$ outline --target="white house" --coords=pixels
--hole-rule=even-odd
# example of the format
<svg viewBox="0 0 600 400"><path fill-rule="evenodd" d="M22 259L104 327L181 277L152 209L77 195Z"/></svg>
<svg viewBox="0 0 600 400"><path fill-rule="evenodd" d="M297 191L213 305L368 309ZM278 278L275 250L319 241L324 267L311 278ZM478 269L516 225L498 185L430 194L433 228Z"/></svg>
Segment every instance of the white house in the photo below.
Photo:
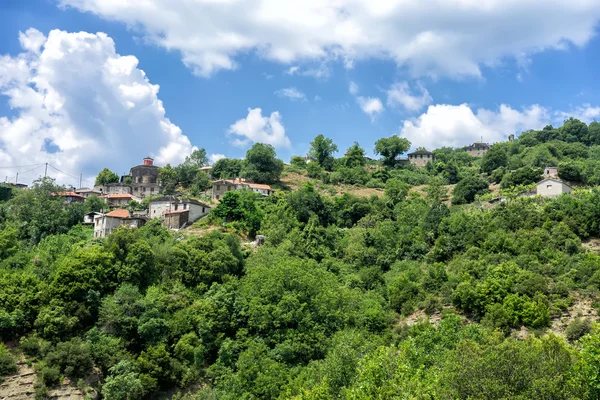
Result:
<svg viewBox="0 0 600 400"><path fill-rule="evenodd" d="M121 226L129 228L138 228L144 225L146 221L146 217L136 216L132 215L128 210L122 209L118 209L109 213L97 215L94 219L94 238L102 238L108 236L114 230Z"/></svg>
<svg viewBox="0 0 600 400"><path fill-rule="evenodd" d="M171 213L178 211L188 211L187 215L188 215L186 223L192 223L210 212L210 206L194 199L184 198L173 196L165 196L151 200L149 207L149 211L148 218L159 218L164 221L165 219L165 215L171 215Z"/></svg>
<svg viewBox="0 0 600 400"><path fill-rule="evenodd" d="M132 200L134 200L137 202L141 202L142 200L141 198L134 196L130 194L110 194L102 196L108 203L112 207L127 207Z"/></svg>
<svg viewBox="0 0 600 400"><path fill-rule="evenodd" d="M545 197L556 197L562 194L567 193L571 193L573 189L569 185L562 181L557 179L547 178L537 183L537 187L536 191L537 195Z"/></svg>
<svg viewBox="0 0 600 400"><path fill-rule="evenodd" d="M269 196L275 192L269 185L264 184L260 184L249 182L244 179L239 178L229 180L225 179L214 181L212 185L212 201L220 200L225 193L229 191L236 190L251 190L255 192L265 196Z"/></svg>
<svg viewBox="0 0 600 400"><path fill-rule="evenodd" d="M94 224L96 216L102 216L103 214L99 212L91 212L84 215L84 217L83 224L87 225L91 225Z"/></svg>

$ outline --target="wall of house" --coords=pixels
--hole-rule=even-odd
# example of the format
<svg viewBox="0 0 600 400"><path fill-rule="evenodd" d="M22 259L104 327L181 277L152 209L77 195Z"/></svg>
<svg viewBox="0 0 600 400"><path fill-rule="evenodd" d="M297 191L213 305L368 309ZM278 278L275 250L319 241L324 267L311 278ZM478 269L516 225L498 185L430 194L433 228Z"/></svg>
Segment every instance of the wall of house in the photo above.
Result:
<svg viewBox="0 0 600 400"><path fill-rule="evenodd" d="M189 211L184 213L168 214L164 216L163 226L169 229L178 229L189 220Z"/></svg>
<svg viewBox="0 0 600 400"><path fill-rule="evenodd" d="M207 214L210 210L210 208L205 206L195 205L197 204L188 203L189 209L189 220L190 222L194 222L203 216Z"/></svg>
<svg viewBox="0 0 600 400"><path fill-rule="evenodd" d="M432 161L433 157L430 155L412 155L414 156L409 156L409 159L410 163L418 167L424 167L427 163Z"/></svg>
<svg viewBox="0 0 600 400"><path fill-rule="evenodd" d="M130 185L124 184L110 184L108 185L104 185L99 187L95 187L94 190L100 191L104 194L132 194L132 188Z"/></svg>
<svg viewBox="0 0 600 400"><path fill-rule="evenodd" d="M236 190L236 189L238 185L231 183L226 183L220 182L222 183L213 183L212 188L212 198L213 200L217 200L221 198L227 191Z"/></svg>
<svg viewBox="0 0 600 400"><path fill-rule="evenodd" d="M488 149L486 148L469 148L467 151L467 153L473 157L482 157L487 153Z"/></svg>
<svg viewBox="0 0 600 400"><path fill-rule="evenodd" d="M132 195L142 198L160 193L160 186L156 183L145 184L141 184L134 183L132 186Z"/></svg>
<svg viewBox="0 0 600 400"><path fill-rule="evenodd" d="M94 230L94 238L102 238L108 236L112 231L121 225L121 219L112 217L102 216L104 217L99 217L95 219Z"/></svg>
<svg viewBox="0 0 600 400"><path fill-rule="evenodd" d="M546 197L555 197L560 195L564 193L571 193L572 189L568 186L563 183L554 181L546 181L540 182L537 186L537 194Z"/></svg>

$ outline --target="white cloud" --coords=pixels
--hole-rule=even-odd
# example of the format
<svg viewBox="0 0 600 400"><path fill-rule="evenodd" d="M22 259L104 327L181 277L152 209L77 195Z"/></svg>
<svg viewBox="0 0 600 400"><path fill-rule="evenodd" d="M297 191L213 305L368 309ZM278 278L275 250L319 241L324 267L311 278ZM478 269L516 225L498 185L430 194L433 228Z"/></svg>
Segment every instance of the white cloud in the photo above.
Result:
<svg viewBox="0 0 600 400"><path fill-rule="evenodd" d="M387 102L388 106L401 106L410 111L417 111L432 103L433 100L428 91L420 84L417 85L419 94L412 94L408 82L399 82L393 84L387 92Z"/></svg>
<svg viewBox="0 0 600 400"><path fill-rule="evenodd" d="M557 119L558 119L562 122L570 117L573 117L586 122L587 123L596 120L600 117L600 107L595 107L588 104L584 104L581 106L579 106L573 109L569 112L564 112L560 111L555 114Z"/></svg>
<svg viewBox="0 0 600 400"><path fill-rule="evenodd" d="M353 95L357 95L359 90L358 85L353 81L351 81L349 85L349 93Z"/></svg>
<svg viewBox="0 0 600 400"><path fill-rule="evenodd" d="M416 76L481 76L480 65L494 65L506 58L521 60L546 49L565 49L571 44L582 46L590 40L600 16L600 2L592 0L503 0L464 0L458 1L436 0L218 0L146 0L142 2L129 0L59 0L59 4L95 14L107 19L120 21L137 30L149 41L170 50L180 51L184 63L200 75L207 76L221 69L236 69L238 57L251 51L266 59L290 65L312 62L342 61L346 67L351 67L356 60L371 58L384 58L392 60Z"/></svg>
<svg viewBox="0 0 600 400"><path fill-rule="evenodd" d="M531 129L542 129L552 118L548 110L538 105L533 105L520 111L503 104L497 111L493 111L485 109L479 109L474 113L467 104L455 105L439 104L430 106L427 111L417 118L405 121L400 134L409 139L414 147L421 146L431 149L447 146L454 147L461 147L483 139L484 142L492 143L504 140L512 133L519 133L524 130Z"/></svg>
<svg viewBox="0 0 600 400"><path fill-rule="evenodd" d="M144 156L153 155L157 164L176 163L184 159L194 148L180 129L165 117L165 109L157 96L159 87L151 84L143 71L138 68L138 60L132 56L122 56L116 53L114 42L104 33L92 34L84 32L70 33L58 30L51 31L47 38L34 28L19 36L24 52L14 57L0 56L0 93L8 97L10 107L17 111L13 118L0 117L0 165L22 165L48 162L69 174L77 176L82 172L86 178L92 178L102 167L108 167L121 174L140 162ZM79 183L63 175L58 175L59 183ZM26 178L30 181L36 177L36 171ZM18 170L12 170L4 175L15 175Z"/></svg>
<svg viewBox="0 0 600 400"><path fill-rule="evenodd" d="M223 154L210 154L208 158L209 158L209 164L212 165L216 163L217 161L227 157Z"/></svg>
<svg viewBox="0 0 600 400"><path fill-rule="evenodd" d="M270 117L262 116L262 111L259 107L253 109L249 108L247 117L239 120L230 126L228 134L236 136L232 142L235 146L246 146L252 143L263 143L272 145L277 148L288 148L292 145L285 133L285 129L281 121L281 117L278 111L271 113Z"/></svg>
<svg viewBox="0 0 600 400"><path fill-rule="evenodd" d="M280 97L283 97L288 98L291 100L297 100L306 101L307 99L305 94L297 89L293 87L289 87L291 88L285 88L275 91L275 94Z"/></svg>
<svg viewBox="0 0 600 400"><path fill-rule="evenodd" d="M358 102L362 110L362 111L370 117L372 122L374 122L378 115L382 113L384 110L383 104L379 98L364 97L360 96L356 98Z"/></svg>

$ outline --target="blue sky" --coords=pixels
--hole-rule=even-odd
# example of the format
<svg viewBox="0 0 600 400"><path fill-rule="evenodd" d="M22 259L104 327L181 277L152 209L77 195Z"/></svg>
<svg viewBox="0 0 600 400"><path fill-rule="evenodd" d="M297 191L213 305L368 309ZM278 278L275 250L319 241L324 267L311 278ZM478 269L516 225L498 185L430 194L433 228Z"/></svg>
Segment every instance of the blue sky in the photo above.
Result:
<svg viewBox="0 0 600 400"><path fill-rule="evenodd" d="M480 138L491 143L528 128L540 128L549 122L557 126L568 114L589 121L600 115L598 67L600 59L600 6L585 0L542 2L530 0L441 2L424 7L417 1L348 0L288 2L286 7L272 0L217 0L196 2L148 0L144 8L132 0L6 0L0 3L0 134L0 164L2 177L29 169L12 167L49 162L73 177L83 173L87 182L104 166L121 173L151 153L159 164L180 162L194 147L204 147L209 154L242 157L254 141L273 143L282 159L306 153L310 141L319 133L332 138L342 151L356 140L372 154L373 143L381 137L399 134L408 137L416 147L463 146ZM106 67L109 59L126 67L114 69ZM71 176L58 174L59 182L72 183ZM23 179L34 179L39 169Z"/></svg>

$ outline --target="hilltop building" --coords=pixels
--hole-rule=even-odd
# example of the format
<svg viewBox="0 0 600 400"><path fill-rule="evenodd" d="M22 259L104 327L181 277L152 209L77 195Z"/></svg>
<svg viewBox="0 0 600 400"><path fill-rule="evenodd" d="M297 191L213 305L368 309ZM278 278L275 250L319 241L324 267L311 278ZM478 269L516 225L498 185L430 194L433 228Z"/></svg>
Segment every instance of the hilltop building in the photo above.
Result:
<svg viewBox="0 0 600 400"><path fill-rule="evenodd" d="M160 193L160 186L158 182L159 167L154 165L151 157L145 157L142 164L131 168L129 174L122 176L119 183L108 184L93 189L101 192L105 195L126 194L142 199L146 197Z"/></svg>
<svg viewBox="0 0 600 400"><path fill-rule="evenodd" d="M466 147L466 152L473 157L483 157L489 150L491 146L487 143L480 142L476 142Z"/></svg>
<svg viewBox="0 0 600 400"><path fill-rule="evenodd" d="M260 184L249 182L241 178L237 178L229 180L225 179L214 181L212 185L212 201L218 201L226 192L234 190L251 190L264 196L269 196L275 192L269 185L264 184Z"/></svg>
<svg viewBox="0 0 600 400"><path fill-rule="evenodd" d="M554 176L554 177L558 176L558 168L556 167L547 167L545 168L544 169L544 175L550 177Z"/></svg>
<svg viewBox="0 0 600 400"><path fill-rule="evenodd" d="M420 167L424 167L427 163L432 162L435 160L433 153L426 150L418 150L408 154L408 159L411 164Z"/></svg>

